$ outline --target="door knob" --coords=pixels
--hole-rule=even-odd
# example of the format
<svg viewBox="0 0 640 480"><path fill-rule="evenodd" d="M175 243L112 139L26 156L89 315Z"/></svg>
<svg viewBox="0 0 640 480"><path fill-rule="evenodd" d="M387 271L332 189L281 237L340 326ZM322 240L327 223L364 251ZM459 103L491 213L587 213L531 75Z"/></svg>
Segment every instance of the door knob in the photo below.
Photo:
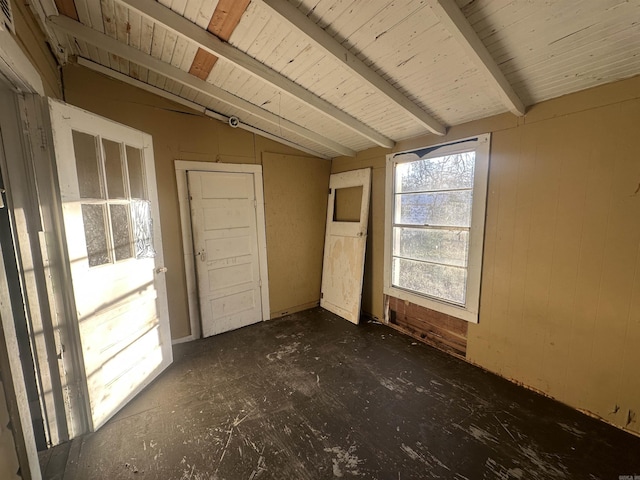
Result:
<svg viewBox="0 0 640 480"><path fill-rule="evenodd" d="M166 273L168 269L166 268L168 267L159 267L155 270L158 274L162 273Z"/></svg>

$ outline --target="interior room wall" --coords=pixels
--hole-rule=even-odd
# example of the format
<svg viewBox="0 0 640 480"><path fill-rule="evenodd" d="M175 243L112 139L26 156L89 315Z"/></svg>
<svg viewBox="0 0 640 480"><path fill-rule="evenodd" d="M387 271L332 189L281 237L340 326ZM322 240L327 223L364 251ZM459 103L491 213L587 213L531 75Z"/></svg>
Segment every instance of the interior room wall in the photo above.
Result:
<svg viewBox="0 0 640 480"><path fill-rule="evenodd" d="M569 95L530 107L523 119L506 114L452 128L445 137L428 136L399 142L394 151L426 146L492 131L492 142L479 325L469 324L467 360L635 433L640 433L640 377L635 370L640 363L640 166L640 144L636 139L640 122L640 76ZM357 158L341 157L333 160L332 172L372 166L374 175L370 231L362 308L377 318L382 318L383 294L384 171L386 149L373 149L360 153Z"/></svg>
<svg viewBox="0 0 640 480"><path fill-rule="evenodd" d="M270 209L268 192L273 192L272 183L284 175L296 182L304 182L304 189L294 184L289 190L289 206L309 204L309 196L321 189L325 204L330 161L317 159L290 147L238 128L234 129L225 124L165 99L76 65L68 65L63 70L66 102L151 134L153 140L165 262L168 269L166 276L172 336L175 340L191 335L188 313L187 294L174 160L233 163L261 164L266 153L295 157L295 170L288 173L279 167L280 174L272 175L267 166L263 167L265 189L269 283L275 287L269 296L273 311L284 311L299 307L301 298L295 289L283 290L277 287L289 281L288 264L273 262L269 257L275 248L293 252L300 248L300 239L309 238L317 244L315 233L317 226L314 222L304 222L297 225L297 237L291 235L291 218ZM300 277L315 278L321 276L321 258L319 262L309 262L298 265ZM319 287L315 299L306 289L305 302L319 302ZM327 173L318 176L319 170ZM323 242L324 232L318 241Z"/></svg>
<svg viewBox="0 0 640 480"><path fill-rule="evenodd" d="M269 279L271 318L303 310L318 305L320 297L328 189L331 162L321 159L313 159L295 156L269 153L265 152L262 157L265 189L265 209L267 241L267 255L269 271L280 272L277 276Z"/></svg>

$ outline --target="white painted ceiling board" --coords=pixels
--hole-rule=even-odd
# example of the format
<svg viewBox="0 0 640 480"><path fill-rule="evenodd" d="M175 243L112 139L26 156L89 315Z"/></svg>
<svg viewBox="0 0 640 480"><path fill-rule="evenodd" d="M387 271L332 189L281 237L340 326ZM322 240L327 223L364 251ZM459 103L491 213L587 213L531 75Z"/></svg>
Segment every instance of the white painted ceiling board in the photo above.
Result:
<svg viewBox="0 0 640 480"><path fill-rule="evenodd" d="M590 0L586 1L456 0L457 4L515 91L527 105L640 73L640 0ZM322 28L401 93L444 125L455 125L508 111L492 87L423 0L289 0L312 22ZM428 133L424 127L347 68L280 17L273 17L261 0L252 0L230 38L229 43L375 131L396 141ZM186 72L190 70L198 48L196 44L129 9L118 0L75 0L80 22ZM372 147L373 143L309 106L219 58L207 79L208 82L258 106L354 150ZM72 53L188 99L210 102L191 88L111 54L98 47L63 35L70 40ZM164 5L203 28L208 26L219 0L158 0ZM333 154L327 149L289 131L277 132L278 127L263 119L236 112L226 104L214 101L210 108L226 115L235 115L259 128L319 152Z"/></svg>
<svg viewBox="0 0 640 480"><path fill-rule="evenodd" d="M313 18L317 25L326 30L336 19L344 15L347 10L354 5L354 0L343 0L345 1L322 2L315 6L313 10ZM308 16L312 12L308 11L304 13Z"/></svg>
<svg viewBox="0 0 640 480"><path fill-rule="evenodd" d="M86 5L86 9L89 17L89 22L85 24L101 32L105 32L104 25L104 19L102 14L101 1L99 0L78 0ZM78 9L78 2L76 2L76 6Z"/></svg>
<svg viewBox="0 0 640 480"><path fill-rule="evenodd" d="M600 84L634 75L640 71L640 1L599 0L580 2L558 2L551 8L540 8L533 2L509 2L500 9L500 2L476 2L469 5L464 10L481 38L519 94L530 104ZM627 68L620 68L622 63L626 63Z"/></svg>

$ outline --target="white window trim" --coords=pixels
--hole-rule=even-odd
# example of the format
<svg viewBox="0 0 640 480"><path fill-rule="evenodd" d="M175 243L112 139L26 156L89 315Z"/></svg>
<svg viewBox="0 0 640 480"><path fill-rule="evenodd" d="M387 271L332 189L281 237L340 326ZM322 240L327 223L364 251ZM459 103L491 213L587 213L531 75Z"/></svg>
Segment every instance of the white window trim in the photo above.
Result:
<svg viewBox="0 0 640 480"><path fill-rule="evenodd" d="M474 323L478 323L484 237L489 164L490 143L491 135L488 133L426 148L431 150L425 158L457 153L474 149L476 153L473 192L472 216L470 232L467 277L466 304L462 306L457 305L402 289L393 286L391 262L393 207L395 165L413 160L403 160L396 158L399 154L412 152L421 149L414 149L387 155L386 160L384 261L384 294Z"/></svg>

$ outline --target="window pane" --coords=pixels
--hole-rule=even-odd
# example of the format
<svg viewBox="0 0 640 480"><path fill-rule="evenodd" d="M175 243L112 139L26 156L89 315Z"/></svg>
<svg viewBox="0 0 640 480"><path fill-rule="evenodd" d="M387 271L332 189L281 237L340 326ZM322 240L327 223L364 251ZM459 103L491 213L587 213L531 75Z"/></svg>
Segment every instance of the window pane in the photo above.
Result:
<svg viewBox="0 0 640 480"><path fill-rule="evenodd" d="M144 187L144 167L142 153L140 149L126 145L126 149L131 198L142 199L147 199Z"/></svg>
<svg viewBox="0 0 640 480"><path fill-rule="evenodd" d="M85 236L89 266L93 267L105 264L110 262L109 252L107 247L106 216L104 205L86 204L81 205L83 219Z"/></svg>
<svg viewBox="0 0 640 480"><path fill-rule="evenodd" d="M115 257L116 261L132 258L131 245L130 225L127 205L114 204L110 206L112 231L114 241L115 253Z"/></svg>
<svg viewBox="0 0 640 480"><path fill-rule="evenodd" d="M393 286L403 288L458 304L464 305L466 294L466 269L457 267L446 266L398 258L394 258L392 268Z"/></svg>
<svg viewBox="0 0 640 480"><path fill-rule="evenodd" d="M109 140L103 139L103 143L105 155L105 167L107 182L108 198L113 199L121 199L125 198L124 178L123 174L120 144Z"/></svg>
<svg viewBox="0 0 640 480"><path fill-rule="evenodd" d="M407 258L463 267L467 267L469 231L436 230L395 227L393 244L394 248L393 255Z"/></svg>
<svg viewBox="0 0 640 480"><path fill-rule="evenodd" d="M333 221L342 222L360 222L360 218L363 192L363 186L358 186L356 187L341 188L335 190L334 205L334 216Z"/></svg>
<svg viewBox="0 0 640 480"><path fill-rule="evenodd" d="M401 193L423 191L456 189L473 188L475 157L475 151L463 153L398 164L396 168L396 193Z"/></svg>
<svg viewBox="0 0 640 480"><path fill-rule="evenodd" d="M430 193L420 194L404 194L395 196L395 214L394 223L412 225L423 225L469 227L471 220L472 190L467 191Z"/></svg>
<svg viewBox="0 0 640 480"><path fill-rule="evenodd" d="M96 138L91 135L73 130L72 137L79 188L79 193L81 198L104 198L101 186L101 177L98 159Z"/></svg>
<svg viewBox="0 0 640 480"><path fill-rule="evenodd" d="M133 220L135 251L135 255L137 259L146 258L151 258L155 257L155 251L153 245L153 225L151 211L151 205L149 201L139 200L131 200L131 209Z"/></svg>

